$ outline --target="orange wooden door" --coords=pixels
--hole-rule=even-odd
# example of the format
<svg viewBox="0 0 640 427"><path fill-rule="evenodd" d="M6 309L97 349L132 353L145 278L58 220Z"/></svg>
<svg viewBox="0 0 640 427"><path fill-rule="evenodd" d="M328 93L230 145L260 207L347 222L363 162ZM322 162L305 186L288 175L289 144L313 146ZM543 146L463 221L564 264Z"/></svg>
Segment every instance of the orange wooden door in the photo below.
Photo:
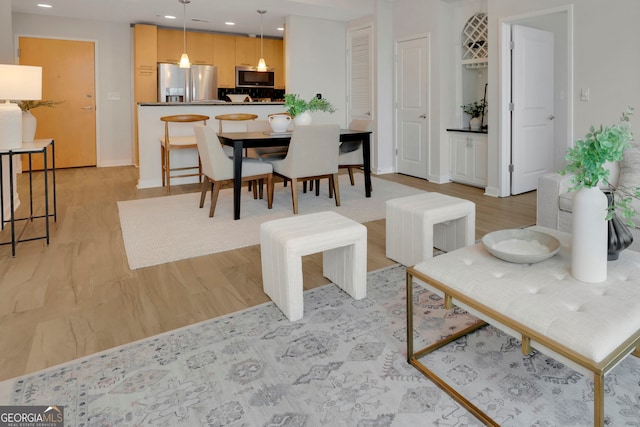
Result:
<svg viewBox="0 0 640 427"><path fill-rule="evenodd" d="M19 37L20 64L43 66L43 100L64 101L54 108L40 107L31 111L37 119L36 138L53 138L55 142L57 168L97 166L96 142L95 83L95 44L91 42L41 38ZM33 169L42 169L41 156L33 156ZM28 163L23 160L23 169L28 169Z"/></svg>

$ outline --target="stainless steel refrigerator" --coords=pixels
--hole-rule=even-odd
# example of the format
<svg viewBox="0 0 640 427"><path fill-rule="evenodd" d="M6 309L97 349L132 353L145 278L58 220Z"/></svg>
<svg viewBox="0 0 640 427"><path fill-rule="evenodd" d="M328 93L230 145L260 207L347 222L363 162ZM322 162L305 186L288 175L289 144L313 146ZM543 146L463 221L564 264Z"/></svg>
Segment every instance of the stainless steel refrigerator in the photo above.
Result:
<svg viewBox="0 0 640 427"><path fill-rule="evenodd" d="M180 68L177 64L165 63L158 63L158 102L189 102L218 99L217 74L217 67L210 65L193 65L187 69Z"/></svg>

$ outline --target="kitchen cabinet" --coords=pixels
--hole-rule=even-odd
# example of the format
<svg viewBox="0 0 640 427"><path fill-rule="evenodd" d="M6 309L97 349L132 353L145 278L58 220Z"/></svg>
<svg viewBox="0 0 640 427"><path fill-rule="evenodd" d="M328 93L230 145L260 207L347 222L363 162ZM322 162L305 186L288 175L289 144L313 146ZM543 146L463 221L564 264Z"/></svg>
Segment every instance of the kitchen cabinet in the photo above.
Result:
<svg viewBox="0 0 640 427"><path fill-rule="evenodd" d="M187 44L187 53L192 64L197 64L214 65L214 34L202 32L187 32L186 38Z"/></svg>
<svg viewBox="0 0 640 427"><path fill-rule="evenodd" d="M275 73L275 87L279 89L284 89L286 77L284 63L284 57L283 40L273 39L264 39L264 49L265 61L268 67L270 67Z"/></svg>
<svg viewBox="0 0 640 427"><path fill-rule="evenodd" d="M178 63L183 52L184 46L183 31L179 30L161 29L157 29L157 62L174 63Z"/></svg>
<svg viewBox="0 0 640 427"><path fill-rule="evenodd" d="M218 88L235 88L235 82L236 48L236 36L217 34L213 34L213 64L217 66Z"/></svg>
<svg viewBox="0 0 640 427"><path fill-rule="evenodd" d="M473 133L469 132L450 132L450 168L451 180L453 181L484 188L487 184L487 147L488 138L486 134Z"/></svg>
<svg viewBox="0 0 640 427"><path fill-rule="evenodd" d="M152 25L136 24L133 29L134 35L134 105L140 102L155 102L157 98L157 27ZM134 122L136 145L135 143L134 163L138 165L139 154L137 140L137 115L134 115Z"/></svg>
<svg viewBox="0 0 640 427"><path fill-rule="evenodd" d="M236 65L243 66L257 66L260 53L260 39L253 37L236 37Z"/></svg>

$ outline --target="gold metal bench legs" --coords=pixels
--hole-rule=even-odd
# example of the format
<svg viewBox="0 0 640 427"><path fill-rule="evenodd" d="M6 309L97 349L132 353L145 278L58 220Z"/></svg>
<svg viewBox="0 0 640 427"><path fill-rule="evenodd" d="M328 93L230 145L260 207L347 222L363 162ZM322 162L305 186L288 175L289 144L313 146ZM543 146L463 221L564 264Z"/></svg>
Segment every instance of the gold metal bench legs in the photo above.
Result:
<svg viewBox="0 0 640 427"><path fill-rule="evenodd" d="M450 343L488 324L483 321L479 321L465 329L436 342L414 353L413 344L413 276L407 268L406 278L407 306L407 361L427 377L480 420L487 425L500 427L497 423L481 410L459 393L447 383L418 360L422 357L445 346ZM447 297L445 305L446 308L452 308L451 300Z"/></svg>
<svg viewBox="0 0 640 427"><path fill-rule="evenodd" d="M426 367L419 359L432 352L482 327L487 326L487 322L481 321L453 335L449 336L415 352L413 348L413 331L413 275L410 267L406 271L407 325L407 361L433 382L477 418L488 426L501 426L499 424L453 388L448 383ZM594 391L594 426L604 426L604 371L599 373L593 371ZM445 308L449 309L453 308L452 298L445 295ZM640 352L638 347L631 353L637 356ZM623 358L629 352L623 352L619 358ZM528 346L522 347L524 352Z"/></svg>

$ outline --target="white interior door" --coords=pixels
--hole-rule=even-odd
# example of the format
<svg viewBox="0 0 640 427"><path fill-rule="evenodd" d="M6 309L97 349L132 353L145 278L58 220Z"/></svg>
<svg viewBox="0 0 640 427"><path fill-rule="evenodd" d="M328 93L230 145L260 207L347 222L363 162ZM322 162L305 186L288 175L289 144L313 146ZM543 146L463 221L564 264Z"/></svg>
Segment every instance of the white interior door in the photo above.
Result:
<svg viewBox="0 0 640 427"><path fill-rule="evenodd" d="M519 194L537 189L538 176L553 171L554 135L553 123L554 115L554 84L553 57L554 42L552 33L518 25L513 25L512 30L513 49L512 54L512 121L511 158L512 165L511 184L511 194Z"/></svg>
<svg viewBox="0 0 640 427"><path fill-rule="evenodd" d="M373 116L372 57L372 27L365 27L348 32L348 45L349 53L348 57L349 93L348 103L349 109L349 121L356 119L372 120Z"/></svg>
<svg viewBox="0 0 640 427"><path fill-rule="evenodd" d="M396 146L397 172L426 179L428 175L429 129L429 46L427 36L398 42L396 46Z"/></svg>

